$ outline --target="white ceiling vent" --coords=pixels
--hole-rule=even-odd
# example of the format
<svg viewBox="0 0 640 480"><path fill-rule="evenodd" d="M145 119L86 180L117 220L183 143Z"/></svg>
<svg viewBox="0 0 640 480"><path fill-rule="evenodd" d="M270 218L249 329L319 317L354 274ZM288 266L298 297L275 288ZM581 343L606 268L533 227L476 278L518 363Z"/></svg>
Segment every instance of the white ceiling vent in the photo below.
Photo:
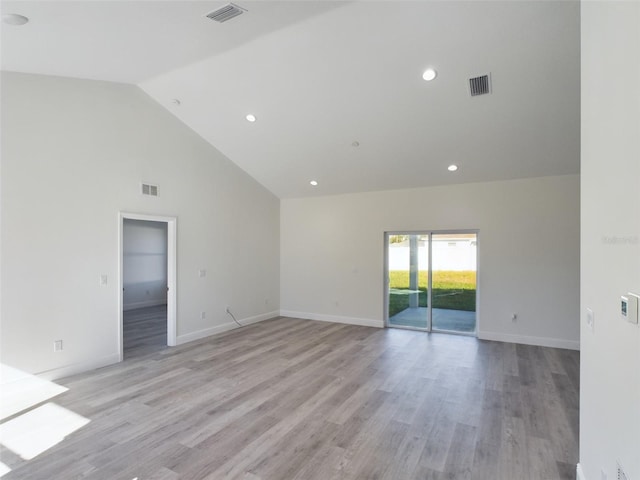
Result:
<svg viewBox="0 0 640 480"><path fill-rule="evenodd" d="M158 197L158 187L159 186L150 184L142 183L141 186L141 191L143 195L154 196Z"/></svg>
<svg viewBox="0 0 640 480"><path fill-rule="evenodd" d="M209 18L217 22L222 23L235 17L240 15L246 11L246 10L232 3L230 3L206 15Z"/></svg>
<svg viewBox="0 0 640 480"><path fill-rule="evenodd" d="M490 74L487 74L478 76L469 79L469 87L471 96L475 96L487 94L491 94L491 83Z"/></svg>

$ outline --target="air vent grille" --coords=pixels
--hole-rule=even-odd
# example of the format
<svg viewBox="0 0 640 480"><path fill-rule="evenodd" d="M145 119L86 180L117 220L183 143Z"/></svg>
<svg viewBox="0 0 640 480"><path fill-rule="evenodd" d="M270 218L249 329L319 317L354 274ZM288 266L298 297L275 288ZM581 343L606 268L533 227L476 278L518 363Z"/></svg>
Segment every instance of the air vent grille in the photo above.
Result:
<svg viewBox="0 0 640 480"><path fill-rule="evenodd" d="M222 23L235 17L240 15L246 11L238 6L232 3L230 3L206 15L209 18L217 22Z"/></svg>
<svg viewBox="0 0 640 480"><path fill-rule="evenodd" d="M142 183L141 186L141 190L143 195L154 196L158 197L158 187L159 186L150 184Z"/></svg>
<svg viewBox="0 0 640 480"><path fill-rule="evenodd" d="M469 84L470 92L471 96L475 96L487 94L491 93L491 87L490 74L473 77L469 79Z"/></svg>

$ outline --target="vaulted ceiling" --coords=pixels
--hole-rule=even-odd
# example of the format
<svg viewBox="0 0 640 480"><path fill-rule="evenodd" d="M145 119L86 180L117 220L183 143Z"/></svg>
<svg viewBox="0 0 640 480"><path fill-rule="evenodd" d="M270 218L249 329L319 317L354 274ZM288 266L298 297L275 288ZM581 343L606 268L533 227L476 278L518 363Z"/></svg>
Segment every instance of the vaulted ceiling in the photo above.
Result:
<svg viewBox="0 0 640 480"><path fill-rule="evenodd" d="M315 1L236 1L247 12L224 23L213 22L205 15L226 3L203 1L81 1L1 2L2 13L19 13L31 19L25 26L2 25L2 69L137 84L154 99L280 198L579 173L579 104L580 98L579 1L363 1L349 2ZM490 73L491 94L472 97L469 92L469 78ZM434 80L426 83L421 73L430 66L438 72ZM459 167L455 173L446 170L452 163ZM256 116L256 122L247 122L248 113Z"/></svg>

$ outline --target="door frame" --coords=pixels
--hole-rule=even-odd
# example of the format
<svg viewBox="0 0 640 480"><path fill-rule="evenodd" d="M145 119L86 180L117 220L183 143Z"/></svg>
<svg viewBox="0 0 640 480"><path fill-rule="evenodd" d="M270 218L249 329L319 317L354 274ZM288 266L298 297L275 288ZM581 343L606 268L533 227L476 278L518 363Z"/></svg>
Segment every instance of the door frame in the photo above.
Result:
<svg viewBox="0 0 640 480"><path fill-rule="evenodd" d="M475 316L475 330L469 333L444 330L435 330L438 332L477 337L479 331L480 321L479 294L480 287L479 283L480 251L480 229L451 229L449 230L390 230L384 231L384 264L383 269L384 273L383 288L383 316L385 328L396 328L429 332L433 332L432 305L432 239L433 235L446 234L475 234L476 238L476 284L475 301L476 305ZM427 329L406 326L389 325L389 253L388 244L390 235L428 235L429 239L428 250L428 269L429 273L428 288L428 306Z"/></svg>
<svg viewBox="0 0 640 480"><path fill-rule="evenodd" d="M118 283L119 287L118 304L119 309L118 332L118 339L119 361L123 361L124 355L123 301L124 247L123 249L124 220L137 220L158 222L167 224L167 342L167 346L177 346L177 340L177 246L177 217L142 214L126 212L118 212L118 221L119 244L118 253Z"/></svg>

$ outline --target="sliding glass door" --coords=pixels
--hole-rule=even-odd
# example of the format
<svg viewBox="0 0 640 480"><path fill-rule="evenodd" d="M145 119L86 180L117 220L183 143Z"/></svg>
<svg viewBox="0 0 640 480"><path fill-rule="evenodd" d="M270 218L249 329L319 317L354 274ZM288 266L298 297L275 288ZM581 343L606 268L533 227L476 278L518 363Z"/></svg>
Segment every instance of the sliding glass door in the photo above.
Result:
<svg viewBox="0 0 640 480"><path fill-rule="evenodd" d="M466 334L476 334L477 232L391 232L386 234L386 325L392 327Z"/></svg>
<svg viewBox="0 0 640 480"><path fill-rule="evenodd" d="M432 330L460 333L474 334L476 330L477 239L477 233L432 233L432 253L433 257L432 270L433 287L432 292Z"/></svg>
<svg viewBox="0 0 640 480"><path fill-rule="evenodd" d="M429 314L428 310L429 298L428 292L429 274L429 234L390 234L387 242L388 274L388 325L393 326L425 330L429 329Z"/></svg>

